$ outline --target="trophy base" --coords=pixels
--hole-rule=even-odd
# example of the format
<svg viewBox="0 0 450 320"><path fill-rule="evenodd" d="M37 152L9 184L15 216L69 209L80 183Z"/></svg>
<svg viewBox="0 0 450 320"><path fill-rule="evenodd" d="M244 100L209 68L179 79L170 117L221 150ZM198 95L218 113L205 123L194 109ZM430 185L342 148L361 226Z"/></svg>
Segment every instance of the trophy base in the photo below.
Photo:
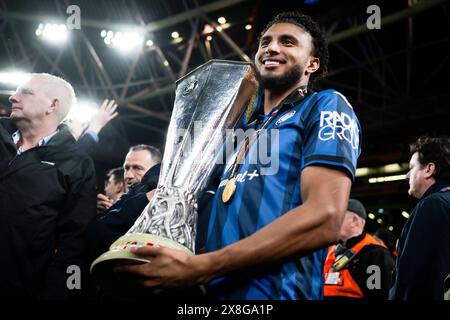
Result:
<svg viewBox="0 0 450 320"><path fill-rule="evenodd" d="M110 246L110 250L99 256L91 265L90 270L94 278L103 290L116 297L127 298L143 294L139 292L144 290L140 288L131 280L132 276L126 274L114 272L114 268L120 265L148 263L151 259L133 254L129 249L134 246L159 246L166 247L182 251L188 254L193 254L191 251L177 242L163 237L149 234L137 233L135 234L127 234L121 237Z"/></svg>

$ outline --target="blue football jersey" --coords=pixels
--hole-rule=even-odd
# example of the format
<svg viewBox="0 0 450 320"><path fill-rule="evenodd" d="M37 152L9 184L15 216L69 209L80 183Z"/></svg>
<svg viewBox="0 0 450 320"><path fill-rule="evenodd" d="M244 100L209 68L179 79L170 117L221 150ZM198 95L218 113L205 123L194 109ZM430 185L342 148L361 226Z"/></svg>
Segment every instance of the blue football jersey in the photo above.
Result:
<svg viewBox="0 0 450 320"><path fill-rule="evenodd" d="M353 180L360 151L361 127L352 107L344 96L335 90L327 90L309 94L303 99L295 92L283 101L279 110L250 147L236 175L236 190L232 199L226 203L222 203L222 196L237 150L232 158L227 161L212 207L206 243L206 252L215 251L249 236L290 210L302 204L300 185L301 171L308 165L325 165L343 169ZM208 287L213 296L224 299L323 299L323 266L326 256L325 250L318 250L298 259L276 266L246 274L222 277L211 282ZM252 123L248 124L247 129L256 130L269 120L271 115L260 114Z"/></svg>

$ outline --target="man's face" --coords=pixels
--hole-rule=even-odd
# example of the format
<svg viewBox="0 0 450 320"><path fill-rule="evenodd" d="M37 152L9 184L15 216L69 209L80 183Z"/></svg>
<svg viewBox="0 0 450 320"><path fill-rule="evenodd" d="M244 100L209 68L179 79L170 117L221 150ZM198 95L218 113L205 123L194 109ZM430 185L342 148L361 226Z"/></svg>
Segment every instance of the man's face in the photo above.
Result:
<svg viewBox="0 0 450 320"><path fill-rule="evenodd" d="M356 222L355 214L347 210L340 230L340 239L344 241L351 237L353 235Z"/></svg>
<svg viewBox="0 0 450 320"><path fill-rule="evenodd" d="M257 76L265 89L280 90L288 90L298 85L301 79L305 74L305 70L310 66L311 59L316 59L311 56L313 49L313 44L311 35L296 25L289 23L276 23L269 28L261 37L258 50L255 57L255 64Z"/></svg>
<svg viewBox="0 0 450 320"><path fill-rule="evenodd" d="M406 175L406 179L409 183L409 187L408 194L418 199L420 199L425 192L429 186L426 176L427 167L420 164L419 159L419 155L416 151L412 156L410 160L410 169Z"/></svg>
<svg viewBox="0 0 450 320"><path fill-rule="evenodd" d="M133 185L140 182L145 173L154 165L150 152L146 150L139 150L137 151L132 151L127 154L123 167L124 167L124 179L128 189Z"/></svg>
<svg viewBox="0 0 450 320"><path fill-rule="evenodd" d="M44 86L41 80L35 77L33 77L24 84L18 87L16 91L9 99L12 105L12 112L11 110L10 118L16 121L22 120L27 122L43 120L52 104L52 100L46 95Z"/></svg>
<svg viewBox="0 0 450 320"><path fill-rule="evenodd" d="M108 198L113 199L117 196L118 192L119 189L120 191L120 187L116 182L113 175L111 175L105 182L105 186L104 188L105 194Z"/></svg>

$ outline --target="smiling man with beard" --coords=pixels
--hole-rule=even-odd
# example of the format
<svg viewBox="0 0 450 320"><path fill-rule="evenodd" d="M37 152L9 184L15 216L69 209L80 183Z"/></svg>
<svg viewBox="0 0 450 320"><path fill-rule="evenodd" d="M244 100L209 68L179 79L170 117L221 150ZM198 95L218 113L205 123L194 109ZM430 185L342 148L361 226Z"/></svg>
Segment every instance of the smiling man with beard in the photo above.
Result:
<svg viewBox="0 0 450 320"><path fill-rule="evenodd" d="M262 32L255 58L255 68L261 87L257 100L258 109L247 128L256 130L255 134L237 148L235 157L228 159L212 207L205 254L190 256L178 251L161 247L146 247L134 249L135 254L151 257L151 263L120 267L116 271L132 273L140 277L142 285L156 291L177 287L186 287L204 284L211 299L323 299L323 266L326 254L323 248L337 241L345 212L360 150L360 126L351 106L343 95L332 89L313 93L311 83L325 73L328 60L328 48L319 27L310 17L297 13L282 13L275 17ZM277 163L275 171L267 170L267 163L255 156L256 144L265 143L265 139L271 140L270 163Z"/></svg>

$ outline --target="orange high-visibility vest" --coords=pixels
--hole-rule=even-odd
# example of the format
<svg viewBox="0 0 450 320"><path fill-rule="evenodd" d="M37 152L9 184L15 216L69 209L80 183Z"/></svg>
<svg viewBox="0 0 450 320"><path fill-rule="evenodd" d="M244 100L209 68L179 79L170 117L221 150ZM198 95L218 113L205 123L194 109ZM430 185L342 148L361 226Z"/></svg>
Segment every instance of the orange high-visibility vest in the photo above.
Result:
<svg viewBox="0 0 450 320"><path fill-rule="evenodd" d="M341 271L334 271L332 267L336 259L334 254L336 246L330 246L324 268L324 297L337 297L360 298L360 299L364 298L364 294L351 275L347 265ZM382 247L386 248L386 246L377 241L375 238L368 234L366 234L364 238L353 247L351 248L357 255L365 246L372 245L382 246Z"/></svg>

